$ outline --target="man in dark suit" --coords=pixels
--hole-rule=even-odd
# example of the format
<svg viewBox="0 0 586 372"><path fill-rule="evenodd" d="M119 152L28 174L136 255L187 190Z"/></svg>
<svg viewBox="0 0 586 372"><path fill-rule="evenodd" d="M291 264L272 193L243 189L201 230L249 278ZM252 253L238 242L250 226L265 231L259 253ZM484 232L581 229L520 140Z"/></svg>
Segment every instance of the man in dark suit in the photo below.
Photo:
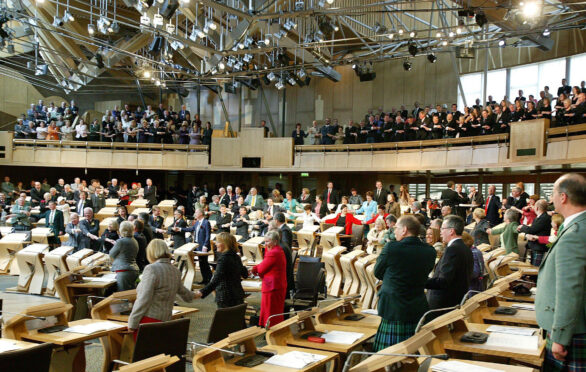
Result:
<svg viewBox="0 0 586 372"><path fill-rule="evenodd" d="M157 200L156 195L157 191L156 186L154 186L151 179L147 179L146 181L146 185L144 188L144 198L149 201L148 202L149 206L153 206L157 204Z"/></svg>
<svg viewBox="0 0 586 372"><path fill-rule="evenodd" d="M511 190L511 195L507 198L506 207L508 209L512 208L513 209L520 213L522 213L522 208L526 206L526 199L521 197L521 193L522 191L520 187L516 186L514 186Z"/></svg>
<svg viewBox="0 0 586 372"><path fill-rule="evenodd" d="M187 227L187 223L183 217L183 213L181 209L177 208L174 212L174 220L172 224L168 228L168 234L170 234L173 241L173 248L176 249L186 244L185 233L180 229Z"/></svg>
<svg viewBox="0 0 586 372"><path fill-rule="evenodd" d="M330 124L330 118L326 119L325 124L320 130L321 136L321 144L332 144L334 143L333 138L332 138L335 133L333 132L333 128Z"/></svg>
<svg viewBox="0 0 586 372"><path fill-rule="evenodd" d="M567 95L571 94L571 91L572 89L570 85L568 85L566 79L562 79L561 83L563 84L558 88L557 94L557 98L558 97L563 93Z"/></svg>
<svg viewBox="0 0 586 372"><path fill-rule="evenodd" d="M248 240L249 236L248 230L249 224L249 220L246 206L243 205L238 208L238 212L234 214L232 221L232 226L236 226L236 235L240 235L242 238L238 241L241 242Z"/></svg>
<svg viewBox="0 0 586 372"><path fill-rule="evenodd" d="M85 208L92 208L92 204L90 200L87 199L87 194L84 190L79 193L79 199L76 203L75 206L75 210L80 216L84 215L84 212Z"/></svg>
<svg viewBox="0 0 586 372"><path fill-rule="evenodd" d="M491 227L500 224L502 221L502 217L500 212L501 206L500 198L495 195L496 188L493 184L488 187L488 195L484 206L486 218L490 223Z"/></svg>
<svg viewBox="0 0 586 372"><path fill-rule="evenodd" d="M285 215L280 212L275 215L275 220L281 234L281 242L280 244L285 254L287 265L287 293L286 298L288 298L290 291L295 290L294 269L293 270L294 263L292 260L292 252L293 234L290 228L286 224Z"/></svg>
<svg viewBox="0 0 586 372"><path fill-rule="evenodd" d="M455 214L461 217L465 220L466 218L466 207L459 207L460 204L467 204L471 201L470 200L467 195L463 192L463 188L462 184L457 184L456 186L457 200L455 210Z"/></svg>
<svg viewBox="0 0 586 372"><path fill-rule="evenodd" d="M190 115L190 111L186 109L186 106L184 105L182 105L181 109L178 113L179 119L180 121L184 121L185 120L187 115Z"/></svg>
<svg viewBox="0 0 586 372"><path fill-rule="evenodd" d="M119 197L118 192L120 190L120 186L118 184L118 180L115 178L114 177L111 181L111 185L107 188L108 192L108 198L117 198Z"/></svg>
<svg viewBox="0 0 586 372"><path fill-rule="evenodd" d="M531 250L531 262L534 266L538 266L541 264L543 256L547 250L546 244L539 243L538 238L533 240L533 237L546 236L550 236L551 226L551 218L547 212L548 204L546 200L541 199L537 201L534 207L537 217L535 218L530 226L522 225L518 227L518 231L526 234L525 238L528 240L525 257L527 253L527 250Z"/></svg>
<svg viewBox="0 0 586 372"><path fill-rule="evenodd" d="M30 190L31 204L32 206L36 206L40 204L41 200L43 200L43 193L41 187L41 183L39 182L35 182L34 187Z"/></svg>
<svg viewBox="0 0 586 372"><path fill-rule="evenodd" d="M428 300L431 309L437 309L455 306L459 304L464 296L468 291L473 268L473 258L471 250L464 243L461 237L464 230L464 220L458 216L450 215L444 219L441 229L441 236L443 241L446 245L445 251L435 269L433 277L429 279L426 284ZM436 317L442 313L436 313L431 317Z"/></svg>
<svg viewBox="0 0 586 372"><path fill-rule="evenodd" d="M211 226L208 220L204 218L204 214L203 209L197 208L194 215L195 219L194 224L190 227L180 228L181 233L189 232L193 232L194 242L198 244L196 251L203 253L210 252L210 244ZM208 284L212 277L212 273L208 261L208 255L199 255L198 258L200 268L203 279L199 284Z"/></svg>
<svg viewBox="0 0 586 372"><path fill-rule="evenodd" d="M336 205L340 203L340 198L339 191L335 190L334 188L333 181L332 183L331 181L327 183L327 188L323 193L323 201L327 204L332 204Z"/></svg>
<svg viewBox="0 0 586 372"><path fill-rule="evenodd" d="M448 181L447 184L447 189L446 189L442 191L440 199L442 199L442 205L446 205L451 206L453 211L454 207L458 204L458 194L455 190L454 192L455 183L452 181Z"/></svg>
<svg viewBox="0 0 586 372"><path fill-rule="evenodd" d="M217 219L216 226L218 230L218 233L223 232L230 233L231 215L227 212L227 208L226 205L221 204L220 209L220 214L219 214Z"/></svg>
<svg viewBox="0 0 586 372"><path fill-rule="evenodd" d="M268 220L272 219L278 212L282 212L282 208L281 208L273 203L275 202L270 198L266 200L267 204L265 206L263 210L263 214L266 216L268 215L270 218L267 217Z"/></svg>
<svg viewBox="0 0 586 372"><path fill-rule="evenodd" d="M377 205L384 205L387 203L387 199L388 191L384 189L383 190L383 185L381 181L376 181L375 187L376 186L375 190L373 192L373 198L377 203Z"/></svg>
<svg viewBox="0 0 586 372"><path fill-rule="evenodd" d="M48 204L48 209L42 217L45 218L45 223L46 227L50 228L53 235L48 240L49 244L56 246L56 245L60 245L60 241L59 236L64 235L65 233L65 229L63 213L56 209L56 202L51 200Z"/></svg>
<svg viewBox="0 0 586 372"><path fill-rule="evenodd" d="M86 207L84 210L84 215L85 219L79 222L79 227L81 230L82 236L81 240L80 249L89 248L97 252L101 251L101 241L99 235L99 220L95 219L94 216L93 209L90 207Z"/></svg>
<svg viewBox="0 0 586 372"><path fill-rule="evenodd" d="M149 214L145 212L141 212L138 216L138 219L142 221L143 224L143 228L142 232L146 240L147 245L149 244L152 239L153 241L154 235L154 233L149 223L150 219L150 218Z"/></svg>
<svg viewBox="0 0 586 372"><path fill-rule="evenodd" d="M153 237L159 239L164 239L163 233L165 232L164 227L164 218L160 214L160 209L157 205L152 208L152 216L149 216L149 225L153 233Z"/></svg>
<svg viewBox="0 0 586 372"><path fill-rule="evenodd" d="M223 187L219 189L219 202L217 202L221 205L229 206L231 200L229 195L226 192L225 187L224 189Z"/></svg>

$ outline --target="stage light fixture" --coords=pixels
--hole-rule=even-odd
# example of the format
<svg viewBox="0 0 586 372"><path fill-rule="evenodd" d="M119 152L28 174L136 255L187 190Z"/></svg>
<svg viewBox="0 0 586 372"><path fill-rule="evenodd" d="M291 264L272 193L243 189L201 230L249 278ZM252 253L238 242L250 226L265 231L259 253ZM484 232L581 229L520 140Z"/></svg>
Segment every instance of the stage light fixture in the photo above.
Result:
<svg viewBox="0 0 586 372"><path fill-rule="evenodd" d="M220 61L218 65L218 67L220 70L224 70L225 68L226 67L224 62L222 61Z"/></svg>
<svg viewBox="0 0 586 372"><path fill-rule="evenodd" d="M404 33L404 31L401 27L398 31L399 35L403 35Z"/></svg>
<svg viewBox="0 0 586 372"><path fill-rule="evenodd" d="M416 36L416 32L415 31L411 31L409 34L410 37L413 38Z"/></svg>
<svg viewBox="0 0 586 372"><path fill-rule="evenodd" d="M114 21L108 28L108 32L113 33L118 33L120 31L120 27L117 21Z"/></svg>
<svg viewBox="0 0 586 372"><path fill-rule="evenodd" d="M271 82L266 75L263 75L261 78L262 80L267 86L271 84Z"/></svg>
<svg viewBox="0 0 586 372"><path fill-rule="evenodd" d="M56 27L62 27L64 23L62 19L56 16L54 17L53 26Z"/></svg>
<svg viewBox="0 0 586 372"><path fill-rule="evenodd" d="M488 21L487 18L484 13L479 13L475 15L475 20L478 26L482 28Z"/></svg>
<svg viewBox="0 0 586 372"><path fill-rule="evenodd" d="M410 71L412 69L412 65L411 62L407 61L406 60L403 64L403 67L405 71Z"/></svg>
<svg viewBox="0 0 586 372"><path fill-rule="evenodd" d="M410 43L408 47L408 51L412 56L416 56L418 52L418 48L415 43Z"/></svg>
<svg viewBox="0 0 586 372"><path fill-rule="evenodd" d="M551 33L549 29L547 28L545 28L542 34L545 38L546 37L550 36Z"/></svg>
<svg viewBox="0 0 586 372"><path fill-rule="evenodd" d="M275 87L279 90L281 90L285 88L285 85L283 81L281 80L279 80L275 85Z"/></svg>
<svg viewBox="0 0 586 372"><path fill-rule="evenodd" d="M306 75L306 73L304 69L303 68L298 71L297 76L301 79L303 79Z"/></svg>
<svg viewBox="0 0 586 372"><path fill-rule="evenodd" d="M435 63L437 61L437 57L432 53L427 55L427 58L430 63Z"/></svg>
<svg viewBox="0 0 586 372"><path fill-rule="evenodd" d="M394 38L394 33L390 33L386 36L391 40Z"/></svg>
<svg viewBox="0 0 586 372"><path fill-rule="evenodd" d="M506 42L505 39L500 39L498 42L498 46L500 47L504 47L506 46Z"/></svg>
<svg viewBox="0 0 586 372"><path fill-rule="evenodd" d="M521 2L520 4L524 17L529 18L533 18L539 15L541 8L540 4L536 1L531 0L533 1Z"/></svg>
<svg viewBox="0 0 586 372"><path fill-rule="evenodd" d="M175 31L175 25L171 23L169 23L165 25L166 32L170 34L173 34Z"/></svg>
<svg viewBox="0 0 586 372"><path fill-rule="evenodd" d="M445 41L442 41L442 46L447 46L448 45L448 41L447 40L443 40Z"/></svg>
<svg viewBox="0 0 586 372"><path fill-rule="evenodd" d="M451 39L452 38L455 36L455 33L452 31L450 31L448 35Z"/></svg>
<svg viewBox="0 0 586 372"><path fill-rule="evenodd" d="M96 30L96 26L92 24L88 24L87 28L88 30L88 34L91 35L95 34Z"/></svg>
<svg viewBox="0 0 586 372"><path fill-rule="evenodd" d="M331 5L332 4L333 4L335 0L326 0L327 3Z"/></svg>
<svg viewBox="0 0 586 372"><path fill-rule="evenodd" d="M275 72L270 72L267 76L268 80L272 82L276 80L277 78L275 74L273 73Z"/></svg>
<svg viewBox="0 0 586 372"><path fill-rule="evenodd" d="M296 80L291 76L290 75L287 79L287 82L292 86L296 85Z"/></svg>
<svg viewBox="0 0 586 372"><path fill-rule="evenodd" d="M154 27L162 27L164 23L163 16L159 14L155 14L153 17L153 19L152 23Z"/></svg>
<svg viewBox="0 0 586 372"><path fill-rule="evenodd" d="M387 30L385 26L380 24L379 22L376 22L374 27L373 28L374 33L377 34L382 34L386 33Z"/></svg>
<svg viewBox="0 0 586 372"><path fill-rule="evenodd" d="M67 10L66 10L62 18L64 22L71 22L75 21L75 19L73 15Z"/></svg>
<svg viewBox="0 0 586 372"><path fill-rule="evenodd" d="M442 37L442 33L441 32L437 32L436 35L437 38L441 38Z"/></svg>
<svg viewBox="0 0 586 372"><path fill-rule="evenodd" d="M149 26L151 22L150 19L146 13L144 13L140 18L140 24L143 26Z"/></svg>
<svg viewBox="0 0 586 372"><path fill-rule="evenodd" d="M151 78L151 72L148 70L144 70L143 73L143 78L147 79Z"/></svg>

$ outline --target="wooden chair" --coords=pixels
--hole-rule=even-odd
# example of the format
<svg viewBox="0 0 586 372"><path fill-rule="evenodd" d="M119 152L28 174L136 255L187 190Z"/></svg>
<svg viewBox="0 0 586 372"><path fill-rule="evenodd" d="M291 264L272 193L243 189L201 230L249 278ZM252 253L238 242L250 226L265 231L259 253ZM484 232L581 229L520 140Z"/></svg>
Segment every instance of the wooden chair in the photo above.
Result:
<svg viewBox="0 0 586 372"><path fill-rule="evenodd" d="M93 250L88 248L86 248L78 251L68 256L67 255L66 262L69 269L69 270L73 270L77 268L78 267L83 266L81 262L83 259L95 253L94 252Z"/></svg>
<svg viewBox="0 0 586 372"><path fill-rule="evenodd" d="M63 273L69 271L66 261L66 257L73 249L73 247L63 246L55 249L51 251L44 256L45 262L45 266L47 270L47 286L44 294L54 295L55 291L54 282L57 277Z"/></svg>
<svg viewBox="0 0 586 372"><path fill-rule="evenodd" d="M497 257L489 263L488 268L489 280L494 281L500 277L504 277L512 272L508 266L509 262L513 261L519 258L519 255L513 252L509 253L511 254Z"/></svg>
<svg viewBox="0 0 586 372"><path fill-rule="evenodd" d="M369 280L367 276L367 267L374 264L378 256L376 255L367 255L356 260L355 264L355 268L360 282L360 291L366 294L370 285ZM372 298L367 298L364 295L361 300L362 300L362 309L370 309Z"/></svg>
<svg viewBox="0 0 586 372"><path fill-rule="evenodd" d="M39 345L18 350L5 352L0 353L0 370L5 371L24 371L49 372L53 347L52 343L44 343Z"/></svg>
<svg viewBox="0 0 586 372"><path fill-rule="evenodd" d="M343 295L357 294L359 287L359 282L358 275L355 268L355 263L357 259L365 255L363 251L355 248L354 250L346 254L340 258L341 268L342 266L344 286L342 291ZM354 289L354 291L350 290Z"/></svg>
<svg viewBox="0 0 586 372"><path fill-rule="evenodd" d="M316 241L317 243L315 232L313 231L305 230L301 230L297 231L297 239L298 243L299 255L311 255L315 247Z"/></svg>
<svg viewBox="0 0 586 372"><path fill-rule="evenodd" d="M341 253L346 251L346 248L342 246L338 246L328 250L322 257L325 264L326 274L326 285L328 288L328 294L336 297L340 295L343 276L341 267L340 263Z"/></svg>
<svg viewBox="0 0 586 372"><path fill-rule="evenodd" d="M19 275L18 265L15 257L16 252L22 250L28 239L28 234L24 233L10 233L1 239L0 240L0 274L4 274Z"/></svg>
<svg viewBox="0 0 586 372"><path fill-rule="evenodd" d="M194 249L197 247L197 243L187 243L173 251L173 255L175 260L175 264L182 272L183 285L189 289L193 288L194 281L196 276L195 257Z"/></svg>
<svg viewBox="0 0 586 372"><path fill-rule="evenodd" d="M17 263L19 267L19 278L17 288L19 291L37 294L42 294L45 277L45 271L43 263L43 257L50 247L46 244L32 244L21 250L16 255Z"/></svg>
<svg viewBox="0 0 586 372"><path fill-rule="evenodd" d="M321 256L323 257L327 252L329 250L333 248L341 245L339 234L345 231L343 227L336 226L332 226L326 230L321 233L319 245L321 246L322 250Z"/></svg>

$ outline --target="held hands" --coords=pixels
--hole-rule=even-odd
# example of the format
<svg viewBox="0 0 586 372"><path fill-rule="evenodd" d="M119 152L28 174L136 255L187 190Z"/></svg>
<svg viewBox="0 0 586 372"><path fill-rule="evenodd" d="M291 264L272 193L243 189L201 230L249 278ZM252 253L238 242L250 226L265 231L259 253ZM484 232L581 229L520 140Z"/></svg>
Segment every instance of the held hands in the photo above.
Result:
<svg viewBox="0 0 586 372"><path fill-rule="evenodd" d="M200 299L202 298L202 294L201 291L198 291L194 292L194 298L196 299Z"/></svg>

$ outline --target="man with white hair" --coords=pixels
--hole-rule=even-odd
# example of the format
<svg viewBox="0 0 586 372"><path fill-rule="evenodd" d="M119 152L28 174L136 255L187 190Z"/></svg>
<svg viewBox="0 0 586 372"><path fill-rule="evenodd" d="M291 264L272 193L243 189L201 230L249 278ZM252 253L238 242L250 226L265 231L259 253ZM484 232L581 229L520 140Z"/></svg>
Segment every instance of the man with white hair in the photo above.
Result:
<svg viewBox="0 0 586 372"><path fill-rule="evenodd" d="M222 205L228 206L230 202L230 198L228 194L226 193L226 189L222 187L219 190L219 204Z"/></svg>
<svg viewBox="0 0 586 372"><path fill-rule="evenodd" d="M79 227L82 231L81 248L90 248L97 252L101 250L101 242L99 236L99 220L95 219L93 210L90 206L83 209L85 219L79 222Z"/></svg>

